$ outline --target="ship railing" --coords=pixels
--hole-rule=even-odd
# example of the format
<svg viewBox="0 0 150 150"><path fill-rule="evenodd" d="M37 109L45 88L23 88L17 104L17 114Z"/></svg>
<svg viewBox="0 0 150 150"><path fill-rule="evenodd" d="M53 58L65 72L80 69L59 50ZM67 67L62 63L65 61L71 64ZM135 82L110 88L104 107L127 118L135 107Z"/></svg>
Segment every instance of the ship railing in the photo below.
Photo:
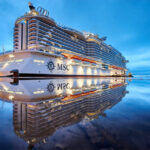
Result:
<svg viewBox="0 0 150 150"><path fill-rule="evenodd" d="M37 50L44 52L47 52L53 54L57 54L55 55L61 54L61 52L58 48L50 46L48 47L43 47L45 46L41 47L37 47L36 51Z"/></svg>
<svg viewBox="0 0 150 150"><path fill-rule="evenodd" d="M74 60L76 59L72 60L71 66L72 65L81 65L82 63L82 61L78 60Z"/></svg>
<svg viewBox="0 0 150 150"><path fill-rule="evenodd" d="M76 30L62 25L57 25L60 27L65 30L71 30L69 31L74 32L83 36L84 36L82 32Z"/></svg>
<svg viewBox="0 0 150 150"><path fill-rule="evenodd" d="M104 63L102 59L98 58L100 59L91 58L93 57L86 56L82 54L81 54L71 51L61 48L59 48L52 46L47 46L49 47L43 46L36 46L38 47L34 47L33 49L45 52L47 52L55 54L60 54L66 52L66 53L75 55L86 58L97 61L97 67L100 67L98 66Z"/></svg>
<svg viewBox="0 0 150 150"><path fill-rule="evenodd" d="M91 66L91 63L87 62L84 62L83 60L82 65L83 66Z"/></svg>
<svg viewBox="0 0 150 150"><path fill-rule="evenodd" d="M28 15L30 14L26 12L24 15L25 16L21 16L17 18L16 23L20 22L22 20L27 17L30 18L34 16L33 14ZM52 18L48 16L43 15L39 14L41 15L37 15L35 16L47 18L49 19L56 24L55 20Z"/></svg>

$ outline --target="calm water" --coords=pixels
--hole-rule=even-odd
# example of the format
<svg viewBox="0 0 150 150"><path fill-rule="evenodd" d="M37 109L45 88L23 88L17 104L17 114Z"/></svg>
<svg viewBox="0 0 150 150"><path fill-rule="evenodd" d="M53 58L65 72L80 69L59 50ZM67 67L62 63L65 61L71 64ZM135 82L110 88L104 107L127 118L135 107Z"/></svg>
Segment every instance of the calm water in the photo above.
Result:
<svg viewBox="0 0 150 150"><path fill-rule="evenodd" d="M23 80L15 81L11 79L0 79L0 150L22 150L33 149L44 150L48 149L53 150L129 150L146 150L150 149L150 79L143 80L135 79L131 80L122 78L112 78L110 79L57 79L35 80Z"/></svg>

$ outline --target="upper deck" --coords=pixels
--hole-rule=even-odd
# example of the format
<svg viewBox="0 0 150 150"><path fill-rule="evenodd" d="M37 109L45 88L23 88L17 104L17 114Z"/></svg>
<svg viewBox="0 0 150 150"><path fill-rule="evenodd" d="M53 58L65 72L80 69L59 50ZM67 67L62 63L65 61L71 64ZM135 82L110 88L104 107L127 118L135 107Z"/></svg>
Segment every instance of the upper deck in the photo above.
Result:
<svg viewBox="0 0 150 150"><path fill-rule="evenodd" d="M95 59L99 59L105 63L108 64L115 65L119 67L126 68L125 63L127 62L120 52L114 48L110 45L108 45L104 42L107 38L105 37L100 38L99 36L92 33L84 32L83 33L74 29L58 25L55 21L55 20L50 17L49 16L49 12L46 10L40 7L36 9L30 2L29 5L30 11L17 19L15 23L14 34L14 49L15 51L34 49L38 50L49 47L56 47L57 49L61 49L80 54L91 57Z"/></svg>

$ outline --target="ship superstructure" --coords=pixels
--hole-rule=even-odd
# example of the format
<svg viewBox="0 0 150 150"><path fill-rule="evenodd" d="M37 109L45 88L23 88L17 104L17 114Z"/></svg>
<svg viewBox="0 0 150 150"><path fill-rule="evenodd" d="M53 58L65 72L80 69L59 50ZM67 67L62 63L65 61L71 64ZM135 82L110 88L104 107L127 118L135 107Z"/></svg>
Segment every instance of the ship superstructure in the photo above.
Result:
<svg viewBox="0 0 150 150"><path fill-rule="evenodd" d="M8 75L15 72L20 75L64 75L97 76L125 76L126 68L126 64L127 60L123 57L121 53L111 46L105 43L106 37L101 38L96 35L92 33L84 32L83 33L73 29L59 25L51 18L49 16L49 12L41 7L35 8L30 2L29 5L30 11L17 19L15 23L14 32L14 52L0 56L1 67L0 71L0 75Z"/></svg>

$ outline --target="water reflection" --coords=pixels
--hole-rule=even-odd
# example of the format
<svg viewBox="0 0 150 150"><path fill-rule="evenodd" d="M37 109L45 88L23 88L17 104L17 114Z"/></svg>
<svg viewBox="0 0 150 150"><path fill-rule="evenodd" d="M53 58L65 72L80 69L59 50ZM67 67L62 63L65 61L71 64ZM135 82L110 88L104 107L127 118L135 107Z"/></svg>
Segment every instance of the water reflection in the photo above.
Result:
<svg viewBox="0 0 150 150"><path fill-rule="evenodd" d="M124 78L98 79L95 78L91 79L81 79L58 79L36 80L20 80L17 84L13 81L8 81L12 79L3 79L0 83L0 99L7 101L11 101L13 104L13 121L14 131L17 136L25 140L28 144L28 148L31 149L33 148L35 144L42 142L43 143L47 143L47 138L53 134L59 128L75 124L81 121L86 122L97 118L101 115L106 118L105 110L109 109L119 102L120 102L127 92L126 89L126 81Z"/></svg>

